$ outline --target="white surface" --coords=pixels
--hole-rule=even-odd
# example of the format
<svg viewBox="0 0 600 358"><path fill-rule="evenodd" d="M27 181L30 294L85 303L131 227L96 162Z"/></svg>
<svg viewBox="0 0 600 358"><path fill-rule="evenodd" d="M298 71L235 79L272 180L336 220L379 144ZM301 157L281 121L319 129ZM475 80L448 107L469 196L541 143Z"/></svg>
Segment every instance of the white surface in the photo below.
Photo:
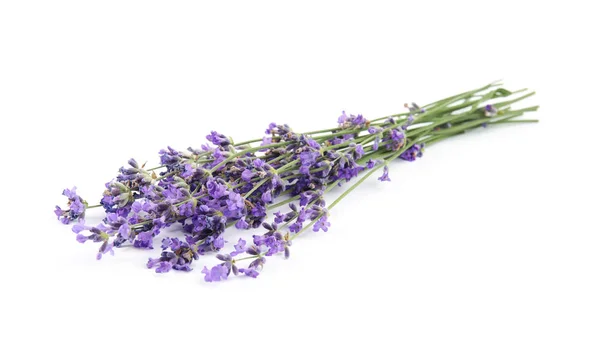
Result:
<svg viewBox="0 0 600 358"><path fill-rule="evenodd" d="M2 180L3 239L0 352L3 357L60 355L66 357L234 356L251 357L336 355L426 357L596 357L600 356L600 269L598 233L598 136L596 16L586 2L573 1L559 6L534 1L370 3L366 4L303 2L293 6L277 3L208 5L195 2L117 1L98 2L64 1L5 1L0 4L0 112L5 170ZM397 112L406 101L428 102L502 78L510 89L529 87L539 92L530 103L541 105L540 124L487 129L431 147L418 162L393 164L390 184L371 179L333 211L331 232L306 235L293 246L291 260L270 259L259 279L235 279L222 284L204 284L199 268L215 263L211 257L196 263L193 273L158 275L144 267L149 252L121 250L97 263L94 244L79 245L68 227L60 225L51 214L63 188L76 185L87 200L98 199L102 186L129 157L156 162L159 148L198 146L211 128L238 138L257 137L269 121L286 122L299 131L331 126L342 109L372 118Z"/></svg>

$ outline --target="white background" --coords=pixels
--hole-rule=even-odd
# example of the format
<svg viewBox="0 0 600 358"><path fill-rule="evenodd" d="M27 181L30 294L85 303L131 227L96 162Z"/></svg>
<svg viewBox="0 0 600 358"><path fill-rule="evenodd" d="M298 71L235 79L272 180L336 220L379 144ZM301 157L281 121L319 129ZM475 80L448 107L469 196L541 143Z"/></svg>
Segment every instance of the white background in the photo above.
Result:
<svg viewBox="0 0 600 358"><path fill-rule="evenodd" d="M8 1L0 2L0 107L2 158L2 270L0 355L7 357L58 355L66 357L239 356L322 356L483 357L600 357L600 244L598 240L598 69L596 12L585 1L553 2L522 1L374 2L222 2L221 6L193 1ZM528 104L540 104L539 124L489 128L430 147L418 162L393 164L390 184L371 179L333 210L330 233L307 234L294 244L291 260L270 259L259 279L237 279L214 285L204 284L201 266L214 264L214 258L204 258L191 273L156 274L144 266L150 252L124 250L99 262L94 259L94 244L79 245L68 227L59 224L52 213L54 204L64 204L61 189L75 185L90 203L99 199L103 186L130 157L157 163L157 151L167 145L182 148L204 144L207 131L217 130L240 140L259 136L270 121L290 124L298 131L331 127L342 109L373 118L401 111L404 101L429 102L503 78L509 89L528 87L539 92ZM244 233L236 232L227 237L231 242Z"/></svg>

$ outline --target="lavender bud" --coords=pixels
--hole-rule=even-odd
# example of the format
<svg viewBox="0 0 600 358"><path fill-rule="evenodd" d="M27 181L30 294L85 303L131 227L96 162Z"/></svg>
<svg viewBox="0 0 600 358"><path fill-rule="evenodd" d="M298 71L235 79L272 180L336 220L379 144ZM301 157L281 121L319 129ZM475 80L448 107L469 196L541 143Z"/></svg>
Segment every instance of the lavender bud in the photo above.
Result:
<svg viewBox="0 0 600 358"><path fill-rule="evenodd" d="M264 257L260 257L250 263L249 266L249 268L255 268L262 267L265 261L265 259Z"/></svg>
<svg viewBox="0 0 600 358"><path fill-rule="evenodd" d="M233 259L232 258L229 254L218 254L217 253L216 258L222 261L229 262Z"/></svg>
<svg viewBox="0 0 600 358"><path fill-rule="evenodd" d="M268 223L267 222L263 222L262 225L264 228L270 231L273 231L273 227Z"/></svg>
<svg viewBox="0 0 600 358"><path fill-rule="evenodd" d="M259 255L260 253L260 251L256 245L252 245L246 249L246 253L252 255Z"/></svg>
<svg viewBox="0 0 600 358"><path fill-rule="evenodd" d="M104 240L98 251L101 253L103 253L106 249L108 245L108 241Z"/></svg>

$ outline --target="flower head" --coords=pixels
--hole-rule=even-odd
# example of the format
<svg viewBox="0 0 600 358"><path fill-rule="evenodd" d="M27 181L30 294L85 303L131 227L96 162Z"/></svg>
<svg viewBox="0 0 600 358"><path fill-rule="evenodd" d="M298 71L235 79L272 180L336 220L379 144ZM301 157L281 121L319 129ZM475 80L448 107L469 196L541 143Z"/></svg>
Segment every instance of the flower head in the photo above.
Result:
<svg viewBox="0 0 600 358"><path fill-rule="evenodd" d="M389 177L389 170L387 166L387 164L384 168L382 176L378 178L378 180L383 181L391 181L391 179Z"/></svg>
<svg viewBox="0 0 600 358"><path fill-rule="evenodd" d="M400 158L407 161L413 161L417 158L422 156L422 150L424 146L423 144L415 144L409 148L404 152L400 155Z"/></svg>
<svg viewBox="0 0 600 358"><path fill-rule="evenodd" d="M225 136L216 132L217 131L211 131L211 133L205 137L209 140L209 141L215 145L220 146L226 146L232 143L231 142L226 136Z"/></svg>
<svg viewBox="0 0 600 358"><path fill-rule="evenodd" d="M327 232L329 227L332 225L326 220L328 219L327 215L322 215L324 216L321 216L315 224L314 223L313 230L314 232L318 232L320 230Z"/></svg>
<svg viewBox="0 0 600 358"><path fill-rule="evenodd" d="M65 210L62 209L58 206L56 206L54 212L58 220L65 224L69 223L76 220L81 222L84 221L87 204L76 192L76 186L71 189L64 189L62 194L68 198L68 204L69 209Z"/></svg>
<svg viewBox="0 0 600 358"><path fill-rule="evenodd" d="M258 277L259 273L259 271L258 271L253 268L242 268L238 270L240 271L239 272L244 274L249 277L255 278Z"/></svg>
<svg viewBox="0 0 600 358"><path fill-rule="evenodd" d="M220 264L208 269L205 265L201 272L205 275L204 280L207 282L215 282L223 280L226 280L229 275L230 271L225 264Z"/></svg>

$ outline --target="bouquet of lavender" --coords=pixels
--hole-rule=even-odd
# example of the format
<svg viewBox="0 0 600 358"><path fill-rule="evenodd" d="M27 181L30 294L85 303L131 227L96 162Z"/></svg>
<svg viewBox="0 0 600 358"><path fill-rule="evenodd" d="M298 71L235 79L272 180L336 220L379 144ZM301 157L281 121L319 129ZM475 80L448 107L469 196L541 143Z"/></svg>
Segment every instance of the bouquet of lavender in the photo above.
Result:
<svg viewBox="0 0 600 358"><path fill-rule="evenodd" d="M171 270L191 271L193 261L208 253L217 252L218 263L211 268L201 269L207 282L226 280L231 274L257 277L265 264L266 258L281 253L288 259L292 242L307 229L328 232L330 212L344 197L374 173L380 172L379 181L389 181L388 166L395 159L413 161L422 155L424 147L475 128L517 122L537 122L530 119L515 119L527 112L535 111L538 106L516 109L511 106L534 92L513 96L526 90L511 92L494 83L483 87L443 99L421 107L415 104L405 105L405 112L372 120L342 112L336 127L305 133L295 133L289 125L270 123L263 138L239 142L213 131L206 137L210 143L182 151L169 147L160 151L160 166L148 169L133 159L128 160L129 166L120 168L117 177L108 183L99 204L91 205L76 193L76 188L62 191L68 199L68 209L56 208L55 213L62 224L77 223L71 228L81 243L88 241L99 243L98 260L106 253L114 254L113 249L127 245L142 249L153 249L155 238L166 228L174 226L181 231L180 237L162 237L160 256L148 259L147 266L162 274ZM260 227L266 231L261 235L253 235L251 240L241 238L225 253L224 231L228 229L246 230ZM84 223L86 210L102 206L106 213L102 222L94 226ZM324 199L324 194L353 180L352 184L328 205Z"/></svg>

